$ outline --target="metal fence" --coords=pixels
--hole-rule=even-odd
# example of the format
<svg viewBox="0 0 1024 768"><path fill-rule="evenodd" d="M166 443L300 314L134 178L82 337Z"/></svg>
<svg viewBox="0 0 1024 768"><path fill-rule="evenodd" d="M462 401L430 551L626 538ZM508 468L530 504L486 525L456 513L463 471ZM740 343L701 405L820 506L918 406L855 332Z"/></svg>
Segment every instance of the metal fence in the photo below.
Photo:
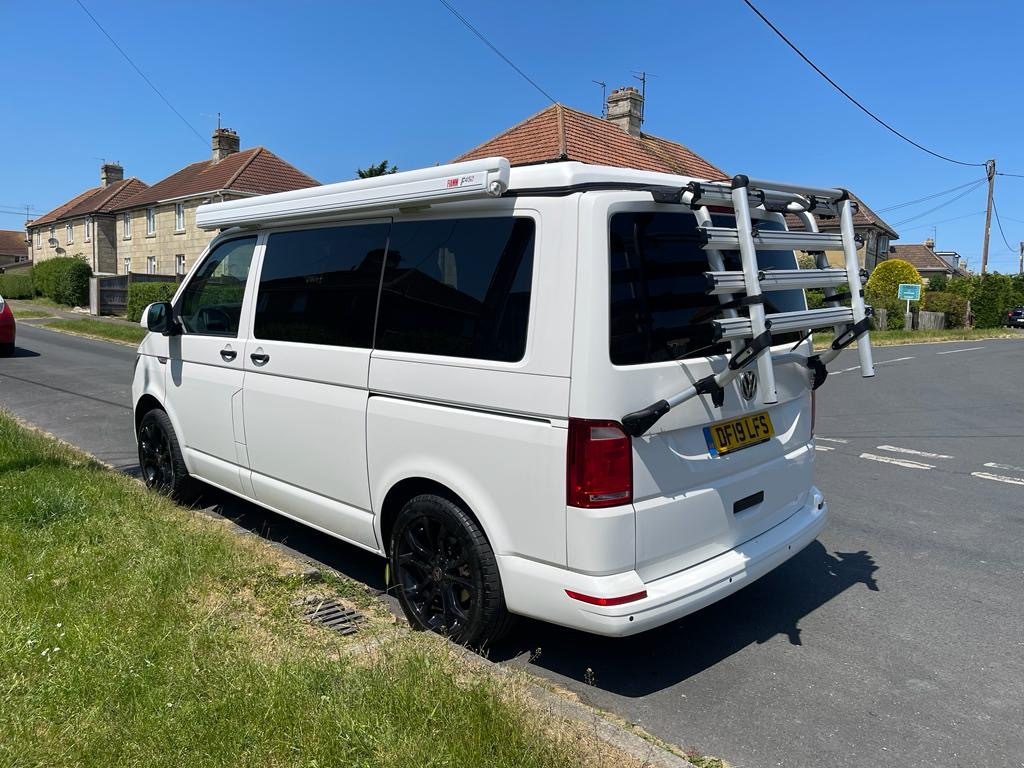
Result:
<svg viewBox="0 0 1024 768"><path fill-rule="evenodd" d="M162 275L139 273L130 273L126 275L98 276L90 279L90 310L92 315L124 315L127 311L129 287L131 283L158 282L180 282L182 275Z"/></svg>

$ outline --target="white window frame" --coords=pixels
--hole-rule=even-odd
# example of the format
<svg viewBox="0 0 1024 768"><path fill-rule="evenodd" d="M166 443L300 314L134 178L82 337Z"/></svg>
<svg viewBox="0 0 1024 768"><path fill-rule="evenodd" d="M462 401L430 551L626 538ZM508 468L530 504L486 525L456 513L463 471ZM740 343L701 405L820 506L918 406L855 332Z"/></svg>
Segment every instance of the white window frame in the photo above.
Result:
<svg viewBox="0 0 1024 768"><path fill-rule="evenodd" d="M74 228L72 222L68 222L66 225L65 240L66 245L74 243Z"/></svg>
<svg viewBox="0 0 1024 768"><path fill-rule="evenodd" d="M155 218L156 214L154 206L146 209L146 232L147 236L155 236L156 228Z"/></svg>
<svg viewBox="0 0 1024 768"><path fill-rule="evenodd" d="M185 265L185 254L175 254L175 274L183 276L186 274Z"/></svg>
<svg viewBox="0 0 1024 768"><path fill-rule="evenodd" d="M185 232L185 211L183 202L175 203L175 232Z"/></svg>
<svg viewBox="0 0 1024 768"><path fill-rule="evenodd" d="M35 232L35 248L40 250L42 243L42 230L38 228Z"/></svg>
<svg viewBox="0 0 1024 768"><path fill-rule="evenodd" d="M91 218L86 218L84 222L84 242L91 242L92 236L92 225L93 223Z"/></svg>
<svg viewBox="0 0 1024 768"><path fill-rule="evenodd" d="M56 230L55 225L51 225L49 229L49 239L52 240L56 240Z"/></svg>
<svg viewBox="0 0 1024 768"><path fill-rule="evenodd" d="M124 270L124 274L126 275L130 274L131 266L131 257L124 257L123 262Z"/></svg>
<svg viewBox="0 0 1024 768"><path fill-rule="evenodd" d="M147 257L147 274L156 274L156 258L153 254Z"/></svg>
<svg viewBox="0 0 1024 768"><path fill-rule="evenodd" d="M131 229L131 213L127 211L123 213L122 219L123 239L126 240L130 240L132 236Z"/></svg>

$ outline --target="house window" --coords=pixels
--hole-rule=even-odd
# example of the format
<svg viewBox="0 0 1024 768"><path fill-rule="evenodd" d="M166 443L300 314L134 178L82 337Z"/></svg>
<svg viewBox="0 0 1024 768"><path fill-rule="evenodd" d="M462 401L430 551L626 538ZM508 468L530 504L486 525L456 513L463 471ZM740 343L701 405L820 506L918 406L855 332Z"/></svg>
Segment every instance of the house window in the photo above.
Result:
<svg viewBox="0 0 1024 768"><path fill-rule="evenodd" d="M123 212L123 239L131 239L131 216L130 212Z"/></svg>
<svg viewBox="0 0 1024 768"><path fill-rule="evenodd" d="M147 256L147 274L156 274L156 261L155 256Z"/></svg>
<svg viewBox="0 0 1024 768"><path fill-rule="evenodd" d="M151 207L146 209L146 219L147 235L155 235L155 209Z"/></svg>
<svg viewBox="0 0 1024 768"><path fill-rule="evenodd" d="M35 248L41 248L41 230L36 230L35 235Z"/></svg>
<svg viewBox="0 0 1024 768"><path fill-rule="evenodd" d="M185 254L175 254L175 275L184 275L186 270L185 269Z"/></svg>
<svg viewBox="0 0 1024 768"><path fill-rule="evenodd" d="M131 261L130 257L124 257L123 262L124 274L126 275L130 274L131 266Z"/></svg>
<svg viewBox="0 0 1024 768"><path fill-rule="evenodd" d="M185 230L185 218L184 203L177 203L175 206L175 231L181 232Z"/></svg>
<svg viewBox="0 0 1024 768"><path fill-rule="evenodd" d="M51 244L51 248L56 246L56 230L54 225L49 228L49 240L55 241Z"/></svg>
<svg viewBox="0 0 1024 768"><path fill-rule="evenodd" d="M66 244L71 244L74 242L73 233L73 224L69 222L66 225Z"/></svg>
<svg viewBox="0 0 1024 768"><path fill-rule="evenodd" d="M86 218L84 228L84 238L85 242L91 242L92 234L92 220Z"/></svg>

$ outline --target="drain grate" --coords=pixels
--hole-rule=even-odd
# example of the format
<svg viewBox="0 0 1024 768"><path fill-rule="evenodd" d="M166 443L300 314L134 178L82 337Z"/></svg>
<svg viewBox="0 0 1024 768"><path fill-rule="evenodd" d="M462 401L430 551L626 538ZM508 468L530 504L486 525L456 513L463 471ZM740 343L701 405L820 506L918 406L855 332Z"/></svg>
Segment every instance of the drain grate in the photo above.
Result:
<svg viewBox="0 0 1024 768"><path fill-rule="evenodd" d="M317 600L307 607L303 614L303 619L320 624L340 634L345 635L353 634L358 630L358 626L365 621L365 617L357 611L342 605L333 599Z"/></svg>

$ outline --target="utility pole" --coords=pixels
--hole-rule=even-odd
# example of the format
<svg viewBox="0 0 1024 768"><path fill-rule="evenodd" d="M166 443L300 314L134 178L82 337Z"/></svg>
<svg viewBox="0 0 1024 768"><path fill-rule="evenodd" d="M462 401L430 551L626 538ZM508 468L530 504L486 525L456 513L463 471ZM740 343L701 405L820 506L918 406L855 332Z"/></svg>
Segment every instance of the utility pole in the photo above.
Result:
<svg viewBox="0 0 1024 768"><path fill-rule="evenodd" d="M1019 267L1018 274L1024 275L1024 241L1021 241L1019 245L1020 250L1019 261Z"/></svg>
<svg viewBox="0 0 1024 768"><path fill-rule="evenodd" d="M986 217L983 248L981 264L981 275L986 274L988 257L990 229L993 204L994 183L995 173L995 159L987 160L985 165L988 182L988 193Z"/></svg>

